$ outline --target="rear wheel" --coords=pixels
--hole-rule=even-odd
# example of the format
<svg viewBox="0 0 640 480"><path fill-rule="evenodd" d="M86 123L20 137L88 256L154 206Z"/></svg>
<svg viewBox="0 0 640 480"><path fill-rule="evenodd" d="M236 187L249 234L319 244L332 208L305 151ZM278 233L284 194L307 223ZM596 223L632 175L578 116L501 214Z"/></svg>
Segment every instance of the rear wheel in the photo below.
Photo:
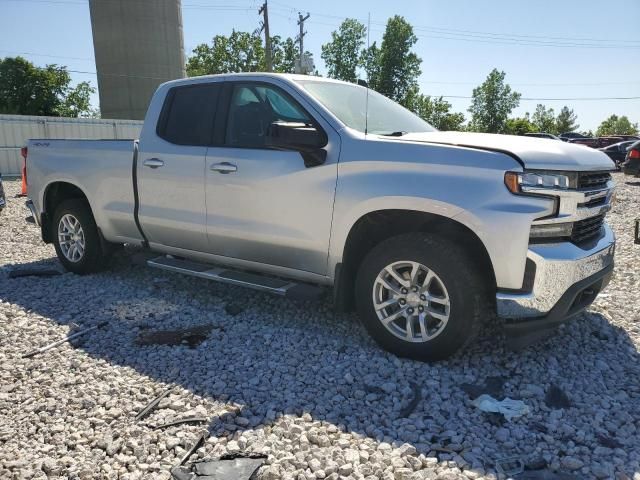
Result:
<svg viewBox="0 0 640 480"><path fill-rule="evenodd" d="M81 199L70 199L62 202L55 211L52 225L55 250L60 261L68 271L79 274L85 274L97 272L103 267L106 257L101 245L97 227L90 208L87 202Z"/></svg>
<svg viewBox="0 0 640 480"><path fill-rule="evenodd" d="M365 258L359 270L356 281L356 301L359 314L370 334L385 349L397 355L425 361L447 358L472 339L479 329L483 299L482 281L475 265L463 249L449 241L433 235L414 233L398 236L384 241L372 249Z"/></svg>

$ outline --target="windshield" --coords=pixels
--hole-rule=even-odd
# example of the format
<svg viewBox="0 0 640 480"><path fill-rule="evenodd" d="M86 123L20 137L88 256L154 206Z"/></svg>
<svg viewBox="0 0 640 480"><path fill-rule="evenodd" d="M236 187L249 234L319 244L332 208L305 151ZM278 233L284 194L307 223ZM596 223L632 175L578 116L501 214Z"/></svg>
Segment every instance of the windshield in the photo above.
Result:
<svg viewBox="0 0 640 480"><path fill-rule="evenodd" d="M300 80L299 84L347 126L361 132L365 133L365 126L367 122L367 133L387 135L398 135L411 132L426 132L435 131L436 129L408 110L391 100L369 88L368 109L368 121L364 120L367 107L367 89L361 86L350 84L319 81Z"/></svg>

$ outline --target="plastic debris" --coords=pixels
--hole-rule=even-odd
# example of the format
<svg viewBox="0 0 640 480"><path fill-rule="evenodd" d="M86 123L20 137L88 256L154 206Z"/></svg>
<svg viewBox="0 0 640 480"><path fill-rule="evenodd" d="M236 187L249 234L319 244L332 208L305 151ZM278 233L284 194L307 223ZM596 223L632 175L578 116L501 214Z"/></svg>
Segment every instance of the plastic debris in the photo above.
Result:
<svg viewBox="0 0 640 480"><path fill-rule="evenodd" d="M187 467L180 466L174 468L171 472L174 479L179 480L251 480L257 471L264 463L267 457L259 454L241 454L229 454L216 459L196 462Z"/></svg>
<svg viewBox="0 0 640 480"><path fill-rule="evenodd" d="M16 278L32 276L45 277L61 275L63 273L57 269L47 268L49 269L37 268L17 268L19 269L14 269L9 272L8 275L9 278Z"/></svg>
<svg viewBox="0 0 640 480"><path fill-rule="evenodd" d="M204 423L208 422L208 418L204 417L199 417L193 416L195 417L189 417L173 420L166 423L151 427L155 430L166 428L182 424L191 424Z"/></svg>
<svg viewBox="0 0 640 480"><path fill-rule="evenodd" d="M519 480L580 480L580 477L571 474L559 472L555 472L548 470L532 470L530 471L525 471L513 477L514 479Z"/></svg>
<svg viewBox="0 0 640 480"><path fill-rule="evenodd" d="M399 418L405 418L410 416L416 408L419 403L421 399L421 390L418 384L414 382L410 382L411 387L413 392L413 396L412 400L408 403L406 407L402 409L399 415Z"/></svg>
<svg viewBox="0 0 640 480"><path fill-rule="evenodd" d="M52 343L43 347L33 350L23 355L22 354L22 358L29 358L49 350L63 344L84 334L90 331L95 330L107 325L109 323L105 321L81 331L70 335L63 339Z"/></svg>
<svg viewBox="0 0 640 480"><path fill-rule="evenodd" d="M495 462L496 471L501 474L505 475L508 477L512 477L521 473L524 471L524 462L518 457L512 457L500 459Z"/></svg>
<svg viewBox="0 0 640 480"><path fill-rule="evenodd" d="M173 391L173 386L163 392L157 396L142 410L136 415L135 419L138 421L144 418L150 414L158 405L162 399L169 395Z"/></svg>
<svg viewBox="0 0 640 480"><path fill-rule="evenodd" d="M515 400L508 398L499 401L487 394L483 394L471 402L474 406L485 412L501 413L508 421L530 413L530 409L525 403L520 400Z"/></svg>
<svg viewBox="0 0 640 480"><path fill-rule="evenodd" d="M570 399L567 395L561 388L554 384L552 384L546 393L545 398L545 403L548 407L556 409L567 408L572 406Z"/></svg>
<svg viewBox="0 0 640 480"><path fill-rule="evenodd" d="M504 385L508 379L506 377L498 376L494 376L492 377L487 377L483 384L474 384L464 383L459 387L468 394L471 399L475 399L481 395L486 394L494 397L498 397L502 396L503 388Z"/></svg>
<svg viewBox="0 0 640 480"><path fill-rule="evenodd" d="M137 340L137 345L177 345L186 344L193 348L198 345L206 339L213 328L222 328L207 324L187 328L179 330L163 331L144 331L139 334Z"/></svg>

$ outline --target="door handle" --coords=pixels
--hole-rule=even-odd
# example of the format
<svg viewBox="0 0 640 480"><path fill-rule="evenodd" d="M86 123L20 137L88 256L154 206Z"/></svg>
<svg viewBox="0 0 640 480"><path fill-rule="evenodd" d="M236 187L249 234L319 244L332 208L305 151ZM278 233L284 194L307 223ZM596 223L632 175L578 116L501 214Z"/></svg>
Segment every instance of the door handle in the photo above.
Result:
<svg viewBox="0 0 640 480"><path fill-rule="evenodd" d="M226 174L234 172L238 171L237 170L237 166L227 162L221 162L223 163L218 163L210 165L210 170L218 172L222 174Z"/></svg>
<svg viewBox="0 0 640 480"><path fill-rule="evenodd" d="M144 165L149 167L153 169L164 166L164 162L161 160L157 158L151 158L144 161Z"/></svg>

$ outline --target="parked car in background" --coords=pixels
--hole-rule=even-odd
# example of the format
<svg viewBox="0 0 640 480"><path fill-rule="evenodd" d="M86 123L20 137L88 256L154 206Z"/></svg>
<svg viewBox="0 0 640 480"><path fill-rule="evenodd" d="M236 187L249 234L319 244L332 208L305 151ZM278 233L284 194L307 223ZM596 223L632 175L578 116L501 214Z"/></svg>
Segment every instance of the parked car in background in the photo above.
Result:
<svg viewBox="0 0 640 480"><path fill-rule="evenodd" d="M600 136L602 137L597 137L598 145L596 148L601 148L606 147L610 145L624 141L625 139L620 136Z"/></svg>
<svg viewBox="0 0 640 480"><path fill-rule="evenodd" d="M160 254L148 266L296 298L312 299L322 294L320 286L331 287L338 310L356 309L370 334L383 347L398 355L424 360L446 358L472 340L484 318L496 314L503 319L513 345L523 345L587 307L611 279L616 238L605 220L614 193L613 164L604 153L568 144L518 136L460 132L439 132L409 111L380 94L351 83L310 76L257 73L191 77L162 84L152 98L139 140L29 140L27 156L28 205L45 241L54 244L58 257L67 270L83 275L100 269L113 245L128 243L142 246Z"/></svg>
<svg viewBox="0 0 640 480"><path fill-rule="evenodd" d="M525 133L524 136L532 137L549 139L560 140L560 138L554 135L549 133L539 132L535 132L531 133Z"/></svg>
<svg viewBox="0 0 640 480"><path fill-rule="evenodd" d="M615 163L617 168L620 168L621 164L625 161L627 154L628 149L637 141L633 140L629 141L625 141L613 144L599 149L609 156Z"/></svg>
<svg viewBox="0 0 640 480"><path fill-rule="evenodd" d="M622 142L624 139L618 136L602 136L604 137L590 138L577 138L568 141L571 143L575 143L589 146L590 147L600 149L616 143Z"/></svg>
<svg viewBox="0 0 640 480"><path fill-rule="evenodd" d="M559 138L564 141L568 141L572 139L585 138L589 138L589 137L583 134L576 132L566 132L559 135Z"/></svg>
<svg viewBox="0 0 640 480"><path fill-rule="evenodd" d="M621 138L626 141L638 141L640 140L640 136L636 135L614 135L617 137Z"/></svg>
<svg viewBox="0 0 640 480"><path fill-rule="evenodd" d="M623 172L627 175L640 176L640 141L636 141L629 149L628 148L625 160L621 167Z"/></svg>
<svg viewBox="0 0 640 480"><path fill-rule="evenodd" d="M3 184L2 181L2 176L0 173L0 212L3 210L6 204L6 202Z"/></svg>
<svg viewBox="0 0 640 480"><path fill-rule="evenodd" d="M584 145L590 147L595 148L599 148L598 144L598 140L596 138L588 137L581 137L577 138L573 138L568 140L568 143Z"/></svg>

